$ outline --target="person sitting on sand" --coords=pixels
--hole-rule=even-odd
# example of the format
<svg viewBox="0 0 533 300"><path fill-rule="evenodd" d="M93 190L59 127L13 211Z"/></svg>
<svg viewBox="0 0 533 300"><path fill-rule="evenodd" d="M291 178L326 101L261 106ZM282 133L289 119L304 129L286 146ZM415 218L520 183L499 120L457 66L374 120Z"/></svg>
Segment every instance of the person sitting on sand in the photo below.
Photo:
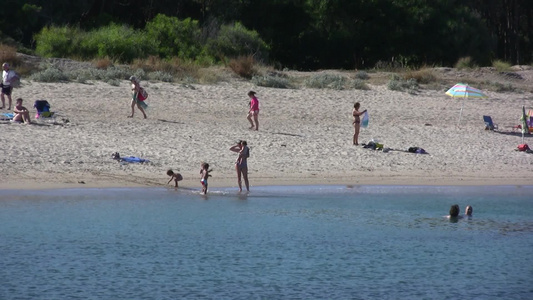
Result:
<svg viewBox="0 0 533 300"><path fill-rule="evenodd" d="M31 122L29 112L27 108L22 105L23 101L22 97L16 100L16 104L13 111L14 112L14 116L12 120L15 122L23 122L26 124L30 124Z"/></svg>
<svg viewBox="0 0 533 300"><path fill-rule="evenodd" d="M360 122L361 124L360 116L364 114L367 110L363 110L365 111L359 112L360 105L359 101L354 104L353 112L352 110L353 120L354 131L353 138L353 145L359 145L358 142L358 138L360 130Z"/></svg>
<svg viewBox="0 0 533 300"><path fill-rule="evenodd" d="M132 118L133 118L134 114L134 110L135 106L143 113L145 120L147 116L143 107L147 105L144 102L139 100L138 96L141 89L140 85L140 81L134 76L131 76L130 78L132 89L131 113L131 115L127 117Z"/></svg>
<svg viewBox="0 0 533 300"><path fill-rule="evenodd" d="M473 210L472 206L468 205L465 210L465 215L469 217L471 217L473 212Z"/></svg>
<svg viewBox="0 0 533 300"><path fill-rule="evenodd" d="M250 108L248 113L247 118L251 125L249 129L253 129L257 131L259 127L258 119L259 109L259 102L256 96L254 95L257 94L253 91L248 91L248 95L251 99L250 104ZM253 120L252 122L252 118L253 116ZM255 126L254 124L255 121Z"/></svg>
<svg viewBox="0 0 533 300"><path fill-rule="evenodd" d="M168 185L173 179L175 182L175 186L177 189L178 185L178 181L184 180L181 174L180 173L176 173L169 169L166 174L171 177L167 183Z"/></svg>
<svg viewBox="0 0 533 300"><path fill-rule="evenodd" d="M208 186L208 177L211 177L211 175L209 174L212 170L209 169L209 164L207 163L203 163L201 164L201 168L200 175L201 173L202 194L205 195L207 194Z"/></svg>

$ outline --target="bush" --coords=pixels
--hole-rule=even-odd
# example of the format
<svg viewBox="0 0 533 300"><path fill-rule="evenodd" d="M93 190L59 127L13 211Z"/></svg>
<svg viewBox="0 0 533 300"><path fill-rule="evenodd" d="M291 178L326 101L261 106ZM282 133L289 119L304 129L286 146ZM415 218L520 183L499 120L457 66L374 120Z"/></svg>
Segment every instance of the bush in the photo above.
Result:
<svg viewBox="0 0 533 300"><path fill-rule="evenodd" d="M230 60L229 65L230 69L231 69L238 75L244 78L248 79L252 78L255 72L254 71L254 60L253 56L249 55L247 56L241 56L235 59Z"/></svg>
<svg viewBox="0 0 533 300"><path fill-rule="evenodd" d="M87 33L85 38L81 41L80 50L81 57L90 58L109 58L124 63L131 63L135 58L146 57L151 54L155 54L157 45L144 32L132 29L130 27L112 24Z"/></svg>
<svg viewBox="0 0 533 300"><path fill-rule="evenodd" d="M36 47L36 53L41 56L46 57L71 57L76 56L79 52L81 41L85 36L85 33L80 30L79 28L67 26L62 27L54 26L48 26L43 28L40 32L35 35Z"/></svg>
<svg viewBox="0 0 533 300"><path fill-rule="evenodd" d="M358 71L355 75L356 78L362 80L367 80L371 77L366 73L368 72L362 71Z"/></svg>
<svg viewBox="0 0 533 300"><path fill-rule="evenodd" d="M370 89L366 83L363 80L359 79L355 79L352 85L354 89L363 90L368 90Z"/></svg>
<svg viewBox="0 0 533 300"><path fill-rule="evenodd" d="M276 76L264 75L266 76L254 76L251 81L256 85L259 86L277 88L292 88L290 83L288 79Z"/></svg>
<svg viewBox="0 0 533 300"><path fill-rule="evenodd" d="M148 78L151 80L161 81L166 82L173 82L174 78L173 78L172 74L165 72L160 71L156 71L148 74Z"/></svg>
<svg viewBox="0 0 533 300"><path fill-rule="evenodd" d="M311 88L329 88L338 90L342 90L346 83L346 79L344 76L328 74L317 74L319 75L314 75L304 81L304 86Z"/></svg>
<svg viewBox="0 0 533 300"><path fill-rule="evenodd" d="M436 81L438 79L437 78L434 73L433 70L426 68L422 68L422 69L415 71L409 71L405 74L404 78L405 80L409 80L411 79L416 80L417 83L422 84L428 84Z"/></svg>
<svg viewBox="0 0 533 300"><path fill-rule="evenodd" d="M462 57L464 58L460 58L455 65L455 68L460 70L465 69L471 69L476 67L476 66L471 58L472 57Z"/></svg>
<svg viewBox="0 0 533 300"><path fill-rule="evenodd" d="M192 20L189 18L181 21L175 17L170 17L160 14L158 14L154 19L146 24L145 29L146 33L150 40L156 41L159 55L164 58L178 57L182 59L195 59L202 52L203 48L200 42L201 31L197 20Z"/></svg>
<svg viewBox="0 0 533 300"><path fill-rule="evenodd" d="M492 66L499 72L506 72L511 70L511 65L508 63L500 60L496 60L492 62Z"/></svg>
<svg viewBox="0 0 533 300"><path fill-rule="evenodd" d="M16 67L20 65L21 65L21 63L20 59L16 56L17 51L15 47L10 46L2 44L0 44L0 64L4 64L2 63L7 62L13 67Z"/></svg>
<svg viewBox="0 0 533 300"><path fill-rule="evenodd" d="M253 56L256 61L267 61L269 48L266 43L262 40L257 32L245 28L241 23L238 22L233 25L223 25L215 38L207 40L207 51L209 55L217 58L223 61L226 58L236 58L240 56Z"/></svg>
<svg viewBox="0 0 533 300"><path fill-rule="evenodd" d="M397 75L393 75L387 85L388 89L390 90L399 91L403 91L407 90L407 92L411 94L415 94L417 92L418 88L418 84L416 80L412 78L408 80L403 79L401 78Z"/></svg>
<svg viewBox="0 0 533 300"><path fill-rule="evenodd" d="M49 68L42 71L32 74L30 77L31 80L39 82L57 82L68 81L69 79L67 75L65 74L60 70L55 68Z"/></svg>

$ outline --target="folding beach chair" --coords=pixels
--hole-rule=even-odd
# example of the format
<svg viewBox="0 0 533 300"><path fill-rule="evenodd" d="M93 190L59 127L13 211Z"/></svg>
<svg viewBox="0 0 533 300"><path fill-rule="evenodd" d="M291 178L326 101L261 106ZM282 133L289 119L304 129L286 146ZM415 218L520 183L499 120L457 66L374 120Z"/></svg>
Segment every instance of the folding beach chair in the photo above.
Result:
<svg viewBox="0 0 533 300"><path fill-rule="evenodd" d="M495 124L490 116L483 116L483 118L485 125L485 130L493 130L498 129L498 128L497 124Z"/></svg>
<svg viewBox="0 0 533 300"><path fill-rule="evenodd" d="M54 116L54 112L51 112L50 109L51 106L47 100L36 100L34 103L34 108L36 108L37 112L35 116L36 119L51 118Z"/></svg>

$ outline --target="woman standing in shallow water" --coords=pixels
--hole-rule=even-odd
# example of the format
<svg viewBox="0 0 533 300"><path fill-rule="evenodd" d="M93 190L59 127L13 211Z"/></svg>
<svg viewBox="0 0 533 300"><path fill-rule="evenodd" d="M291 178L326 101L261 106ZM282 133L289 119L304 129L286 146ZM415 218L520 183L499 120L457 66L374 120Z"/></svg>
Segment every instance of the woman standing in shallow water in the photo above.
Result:
<svg viewBox="0 0 533 300"><path fill-rule="evenodd" d="M245 185L248 192L249 190L248 170L247 165L247 159L249 156L249 149L246 141L239 141L238 143L230 148L230 152L231 151L239 153L238 157L235 163L235 167L237 174L238 180L239 192L242 192L241 174L244 179Z"/></svg>
<svg viewBox="0 0 533 300"><path fill-rule="evenodd" d="M358 137L359 135L361 122L360 117L362 115L367 111L366 108L363 112L359 112L360 105L359 101L354 104L353 112L352 110L353 120L354 131L353 140L353 145L359 145L358 142Z"/></svg>

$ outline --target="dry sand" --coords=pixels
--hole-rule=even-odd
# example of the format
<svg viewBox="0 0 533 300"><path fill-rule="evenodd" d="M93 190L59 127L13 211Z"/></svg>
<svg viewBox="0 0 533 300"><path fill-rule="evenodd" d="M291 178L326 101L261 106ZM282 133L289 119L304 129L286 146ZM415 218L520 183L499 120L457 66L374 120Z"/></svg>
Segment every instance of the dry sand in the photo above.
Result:
<svg viewBox="0 0 533 300"><path fill-rule="evenodd" d="M236 187L234 164L236 154L227 150L239 139L247 140L250 148L249 175L252 186L266 185L343 184L352 185L532 185L533 154L514 151L522 139L519 131L513 131L512 126L518 124L522 105L533 109L532 93L505 93L487 92L489 99L465 99L462 120L458 124L461 102L445 95L445 90L423 90L417 95L388 90L386 85L370 85L371 90L285 89L258 87L248 82L233 79L212 85L142 82L149 92L147 120L137 109L134 118L126 118L130 111L130 86L128 81L122 81L119 87L100 82L87 84L71 83L42 83L23 81L22 87L14 90L14 98L22 97L34 117L33 101L37 99L48 99L57 115L53 120L33 120L34 124L22 125L0 120L0 189L109 187L142 187L165 186L168 180L166 170L170 168L180 172L185 179L179 186L200 189L199 174L201 162L208 162L214 170L209 187ZM403 150L415 146L424 148L429 154L420 155L397 151L375 151L352 145L352 108L355 101L361 102L361 109L369 109L370 127L361 130L360 144L375 138L390 149ZM251 89L257 92L261 107L259 131L250 131L246 116L249 98L245 95ZM146 164L121 164L110 157L114 151L124 156L135 156L151 160ZM482 115L490 115L499 126L499 131L485 131ZM531 85L532 79L524 75L525 84ZM533 137L526 136L526 143L533 144Z"/></svg>

